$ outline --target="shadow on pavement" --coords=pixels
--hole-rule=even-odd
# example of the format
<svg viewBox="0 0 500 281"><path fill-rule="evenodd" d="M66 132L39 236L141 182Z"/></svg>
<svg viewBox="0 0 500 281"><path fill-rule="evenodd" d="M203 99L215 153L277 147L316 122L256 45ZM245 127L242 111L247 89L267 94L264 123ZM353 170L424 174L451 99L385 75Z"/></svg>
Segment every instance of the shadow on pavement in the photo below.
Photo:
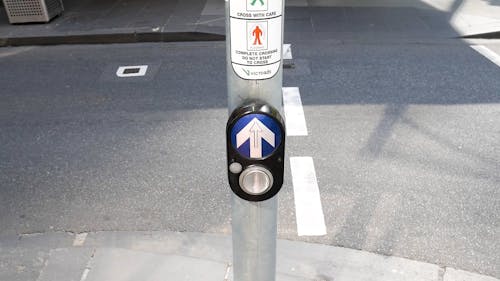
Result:
<svg viewBox="0 0 500 281"><path fill-rule="evenodd" d="M6 219L2 224L17 229L46 231L48 226L37 224L38 212L28 212L46 206L57 206L61 208L52 213L55 226L71 226L73 231L85 231L94 227L111 230L121 227L137 230L156 228L185 231L228 232L227 196L218 197L212 194L224 194L226 186L216 186L225 180L223 163L212 142L225 128L220 119L226 107L224 43L207 44L185 46L166 44L157 46L161 54L120 45L115 51L124 53L117 61L107 64L104 46L95 46L72 50L68 55L83 64L98 63L63 69L57 67L58 49L54 48L35 70L25 70L38 78L34 81L21 81L16 85L4 84L1 126L14 135L5 134L5 142L17 149L1 154L2 158L23 163L16 167L3 167L2 187L9 198L18 198L1 207L7 213L17 209L24 213ZM411 7L287 7L285 40L295 45L296 69L285 70L284 84L288 86L300 85L304 106L381 105L381 117L356 157L370 161L398 158L425 166L435 165L452 175L458 171L476 178L498 180L497 159L479 153L469 148L463 149L451 139L416 122L407 112L414 106L488 105L500 103L498 68L457 38L459 34L448 23L463 1L456 0L448 13L429 7L424 9ZM398 215L420 199L375 192L374 200L354 202L344 226L335 236L325 238L333 244L390 255L394 253L446 265L459 264L453 255L437 260L432 256L397 253L399 240L406 236L405 217ZM162 1L165 10L157 9L151 1L74 1L66 1L67 13L53 22L55 31L65 32L81 23L84 29L134 27L184 28L198 21L205 2L199 0L186 15L166 18L163 13L189 6L192 1ZM440 158L422 159L396 151L387 151L386 146L396 127L402 124L461 156L476 160L490 169L480 171L465 164L455 168ZM140 63L146 57L158 70L146 88L142 80L124 83L113 81L109 77L121 62ZM482 263L482 253L488 254L488 247L468 245L447 249L447 245L424 245L440 253L453 250L471 258L459 267L486 272L487 266L475 269L475 263ZM202 157L171 159L171 155L190 155L203 149L209 151ZM200 177L193 176L192 162L206 169ZM54 87L50 100L38 91L42 87ZM1 80L16 81L18 73L6 73ZM160 203L166 203L177 212L165 213ZM48 126L34 112L41 107ZM85 59L90 49L95 51L96 60ZM36 186L49 186L49 194L43 194ZM191 132L197 132L206 137L201 143ZM76 75L83 68L92 79ZM194 50L188 62L183 51ZM30 205L30 199L38 196L43 199ZM125 225L113 219L127 217ZM137 202L157 202L152 205L137 205ZM75 225L81 218L89 224ZM489 0L490 5L499 5L498 0ZM82 139L82 135L94 136L92 140ZM71 11L85 9L86 15ZM29 66L30 56L21 61ZM470 212L473 219L483 214ZM431 200L432 195L424 194L424 200ZM108 69L107 75L95 70ZM31 130L14 131L25 126ZM17 145L27 138L29 144ZM211 212L210 220L202 215ZM458 202L469 207L469 201ZM476 233L465 233L469 239ZM27 25L28 30L39 25Z"/></svg>
<svg viewBox="0 0 500 281"><path fill-rule="evenodd" d="M285 85L301 85L302 100L306 106L383 105L381 117L356 157L373 165L387 165L397 159L406 166L425 167L442 171L442 177L454 178L464 176L481 181L500 182L500 178L496 172L500 166L499 155L487 155L471 147L464 148L460 142L449 138L449 132L454 130L452 123L447 125L443 119L437 119L431 128L416 122L409 111L413 108L423 107L474 106L500 104L498 67L461 41L459 33L450 25L450 21L463 4L463 0L455 0L448 11L440 11L429 6L425 9L397 7L393 8L371 7L306 7L288 7L287 12L285 40L289 40L296 45L294 55L298 66L309 70L311 75L303 78L291 71L285 71ZM390 255L402 250L399 241L407 239L406 219L402 214L416 202L426 199L402 198L404 186L391 186L395 191L390 193L370 191L371 199L355 202L345 220L346 224L329 240L333 244ZM450 238L448 246L438 245L431 241L447 229L454 227L443 211L443 216L436 216L442 223L428 238L426 246L442 256L437 259L427 253L421 255L423 260L450 265L459 265L474 270L491 258L492 253L487 245L468 245L477 237L468 233L462 241L458 237ZM396 150L387 147L388 142L397 142L398 137L393 134L397 127L403 127L457 157L467 159L463 162L454 162L436 155L422 147L423 156L404 149ZM451 192L466 194L480 192L482 196L492 192L487 190L478 191L479 187L446 186L430 188L432 193ZM316 40L328 40L334 48L328 49L328 44L324 44L325 50L308 51L308 39ZM455 203L462 206L462 212L471 212L475 208L472 202L461 196L454 195ZM495 261L487 261L490 267L483 267L479 270L493 275L498 274L498 268L493 265ZM477 215L469 213L456 219L462 223ZM491 223L480 231L485 232L496 224ZM324 116L325 122L334 122L330 116ZM429 204L433 195L429 195L429 200L420 204ZM489 1L491 5L498 5L497 1ZM448 128L448 133L438 128ZM409 177L408 181L420 181ZM486 132L493 136L496 132ZM339 199L344 195L339 192Z"/></svg>

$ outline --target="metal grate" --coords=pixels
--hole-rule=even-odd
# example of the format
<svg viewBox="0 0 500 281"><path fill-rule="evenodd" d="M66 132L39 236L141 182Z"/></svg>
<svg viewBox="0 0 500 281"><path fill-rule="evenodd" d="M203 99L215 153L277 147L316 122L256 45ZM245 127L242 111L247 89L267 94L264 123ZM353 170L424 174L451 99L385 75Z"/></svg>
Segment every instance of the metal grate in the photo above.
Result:
<svg viewBox="0 0 500 281"><path fill-rule="evenodd" d="M3 0L9 19L10 23L37 22L46 22L50 21L50 19L59 14L63 11L63 6L61 0Z"/></svg>

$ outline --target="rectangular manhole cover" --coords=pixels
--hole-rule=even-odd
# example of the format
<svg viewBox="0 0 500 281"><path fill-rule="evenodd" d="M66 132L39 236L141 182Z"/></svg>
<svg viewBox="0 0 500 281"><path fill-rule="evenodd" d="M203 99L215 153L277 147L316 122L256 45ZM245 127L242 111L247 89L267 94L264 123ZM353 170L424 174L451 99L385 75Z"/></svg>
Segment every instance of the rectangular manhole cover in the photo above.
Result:
<svg viewBox="0 0 500 281"><path fill-rule="evenodd" d="M145 76L146 73L148 68L148 65L140 65L138 66L120 66L117 70L116 74L117 76L122 78L131 77Z"/></svg>

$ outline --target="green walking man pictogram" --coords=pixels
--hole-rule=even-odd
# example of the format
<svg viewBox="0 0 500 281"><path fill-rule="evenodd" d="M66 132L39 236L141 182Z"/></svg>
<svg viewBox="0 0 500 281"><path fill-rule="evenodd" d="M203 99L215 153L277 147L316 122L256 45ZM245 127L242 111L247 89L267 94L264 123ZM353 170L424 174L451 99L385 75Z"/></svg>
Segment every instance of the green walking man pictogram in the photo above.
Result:
<svg viewBox="0 0 500 281"><path fill-rule="evenodd" d="M257 1L258 0L253 0L251 3L252 6L254 6ZM263 7L264 4L265 5L264 1L263 0L259 0L259 1Z"/></svg>

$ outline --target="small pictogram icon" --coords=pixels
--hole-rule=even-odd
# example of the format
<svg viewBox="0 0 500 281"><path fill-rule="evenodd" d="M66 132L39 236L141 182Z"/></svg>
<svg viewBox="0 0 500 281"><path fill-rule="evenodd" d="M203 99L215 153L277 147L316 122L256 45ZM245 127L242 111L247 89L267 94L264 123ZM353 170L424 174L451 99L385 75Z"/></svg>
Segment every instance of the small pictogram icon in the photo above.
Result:
<svg viewBox="0 0 500 281"><path fill-rule="evenodd" d="M246 1L247 11L267 11L268 9L268 0L248 0Z"/></svg>
<svg viewBox="0 0 500 281"><path fill-rule="evenodd" d="M266 50L268 47L267 39L268 39L268 21L260 21L258 22L249 22L247 26L247 50Z"/></svg>
<svg viewBox="0 0 500 281"><path fill-rule="evenodd" d="M255 5L257 1L258 0L254 0L250 3L252 6L256 6ZM261 5L262 6L266 5L265 4L263 0L259 0L259 1Z"/></svg>
<svg viewBox="0 0 500 281"><path fill-rule="evenodd" d="M261 29L260 29L258 25L257 25L253 31L252 34L253 37L254 35L255 41L254 39L253 45L262 45L261 38L261 37L263 33Z"/></svg>

